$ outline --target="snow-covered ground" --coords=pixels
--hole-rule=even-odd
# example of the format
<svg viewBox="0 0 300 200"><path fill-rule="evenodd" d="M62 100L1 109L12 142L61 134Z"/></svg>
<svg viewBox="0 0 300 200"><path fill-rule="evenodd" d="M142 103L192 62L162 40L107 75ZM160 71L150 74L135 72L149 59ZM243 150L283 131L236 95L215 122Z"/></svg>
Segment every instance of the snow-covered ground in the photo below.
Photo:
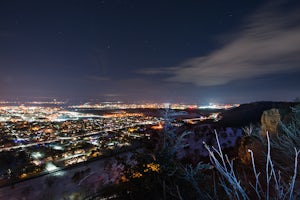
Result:
<svg viewBox="0 0 300 200"><path fill-rule="evenodd" d="M83 196L94 193L97 189L102 187L107 184L111 183L115 183L118 179L122 168L118 163L114 157L106 158L69 169L60 171L39 177L22 182L16 184L12 186L8 186L0 188L0 199L7 200L19 200L48 199L53 199L57 200L62 199L82 199ZM118 156L124 157L128 157L130 153L123 153Z"/></svg>
<svg viewBox="0 0 300 200"><path fill-rule="evenodd" d="M229 127L225 128L220 128L216 130L211 125L207 124L202 124L204 125L200 125L196 126L193 130L187 130L191 132L190 133L186 138L186 142L188 145L188 147L185 147L184 150L180 151L177 152L177 158L180 159L187 157L191 155L195 155L197 156L199 155L204 157L208 156L208 152L205 148L203 144L203 142L204 142L210 146L213 146L217 148L217 143L215 134L215 130L217 132L218 138L222 149L230 148L235 146L238 138L242 137L242 129L233 128Z"/></svg>

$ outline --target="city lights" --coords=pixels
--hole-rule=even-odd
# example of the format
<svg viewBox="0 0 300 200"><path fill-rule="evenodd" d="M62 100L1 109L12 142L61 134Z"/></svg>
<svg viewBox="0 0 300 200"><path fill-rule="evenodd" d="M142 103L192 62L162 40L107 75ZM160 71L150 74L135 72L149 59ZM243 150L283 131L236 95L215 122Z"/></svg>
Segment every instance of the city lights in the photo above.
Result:
<svg viewBox="0 0 300 200"><path fill-rule="evenodd" d="M95 104L85 104L74 106L45 106L41 103L35 102L28 104L12 105L7 102L1 102L0 111L0 130L2 133L0 139L0 153L12 152L11 160L16 160L21 155L26 161L15 168L9 168L0 172L3 179L9 181L12 175L24 180L44 172L50 173L57 170L103 156L110 154L112 152L117 152L121 149L132 148L136 146L138 141L143 140L149 140L152 134L144 130L160 131L164 129L164 119L161 114L167 109L169 109L169 117L173 119L169 122L175 127L181 127L184 123L192 124L211 119L217 121L222 118L220 113L212 113L205 115L199 115L188 113L197 109L198 105L174 104L125 104L118 102L114 103L110 102ZM214 109L215 107L227 109L229 105L221 106L211 105ZM5 172L10 170L10 174Z"/></svg>

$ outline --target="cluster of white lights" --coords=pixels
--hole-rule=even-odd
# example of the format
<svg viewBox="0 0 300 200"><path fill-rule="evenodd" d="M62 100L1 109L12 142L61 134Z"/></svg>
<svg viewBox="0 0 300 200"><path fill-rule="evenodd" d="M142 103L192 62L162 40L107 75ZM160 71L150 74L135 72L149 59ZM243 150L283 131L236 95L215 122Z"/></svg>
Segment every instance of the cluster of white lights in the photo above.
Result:
<svg viewBox="0 0 300 200"><path fill-rule="evenodd" d="M7 121L37 121L37 122L41 121L45 121L56 122L70 120L77 120L80 118L100 118L101 116L89 114L85 114L77 112L65 110L63 108L51 107L28 106L27 106L0 106L0 121L4 122Z"/></svg>
<svg viewBox="0 0 300 200"><path fill-rule="evenodd" d="M48 162L45 167L46 171L48 172L52 172L57 170L60 169L51 162Z"/></svg>

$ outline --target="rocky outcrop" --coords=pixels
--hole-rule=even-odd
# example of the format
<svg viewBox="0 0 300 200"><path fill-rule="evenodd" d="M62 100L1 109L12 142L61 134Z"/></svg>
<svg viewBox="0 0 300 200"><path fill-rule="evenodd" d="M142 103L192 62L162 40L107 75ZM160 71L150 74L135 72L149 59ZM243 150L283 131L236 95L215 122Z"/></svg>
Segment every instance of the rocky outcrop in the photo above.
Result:
<svg viewBox="0 0 300 200"><path fill-rule="evenodd" d="M257 139L250 136L246 136L241 139L240 147L239 145L238 155L241 162L242 163L247 166L251 166L252 160L251 155L248 150L252 150L255 157L255 161L256 165L260 166L264 166L264 154L261 152L264 152L264 146L261 141Z"/></svg>
<svg viewBox="0 0 300 200"><path fill-rule="evenodd" d="M272 108L272 109L264 111L261 117L261 132L263 136L265 136L268 130L269 134L274 134L278 132L278 125L281 118L279 111L279 109Z"/></svg>

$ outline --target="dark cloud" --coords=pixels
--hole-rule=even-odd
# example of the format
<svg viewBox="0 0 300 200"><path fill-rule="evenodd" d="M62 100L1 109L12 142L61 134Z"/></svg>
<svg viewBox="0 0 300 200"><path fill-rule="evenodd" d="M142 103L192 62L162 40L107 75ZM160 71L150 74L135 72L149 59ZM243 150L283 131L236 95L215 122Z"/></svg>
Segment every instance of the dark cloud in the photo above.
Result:
<svg viewBox="0 0 300 200"><path fill-rule="evenodd" d="M220 48L205 56L201 56L190 59L173 68L153 69L146 69L141 73L148 74L159 74L161 73L168 74L171 76L166 80L176 82L193 83L199 86L207 86L224 85L232 81L252 78L260 76L279 73L296 70L300 68L300 20L299 9L284 11L280 8L284 6L283 3L271 3L259 9L252 15L245 19L245 23L232 40Z"/></svg>

